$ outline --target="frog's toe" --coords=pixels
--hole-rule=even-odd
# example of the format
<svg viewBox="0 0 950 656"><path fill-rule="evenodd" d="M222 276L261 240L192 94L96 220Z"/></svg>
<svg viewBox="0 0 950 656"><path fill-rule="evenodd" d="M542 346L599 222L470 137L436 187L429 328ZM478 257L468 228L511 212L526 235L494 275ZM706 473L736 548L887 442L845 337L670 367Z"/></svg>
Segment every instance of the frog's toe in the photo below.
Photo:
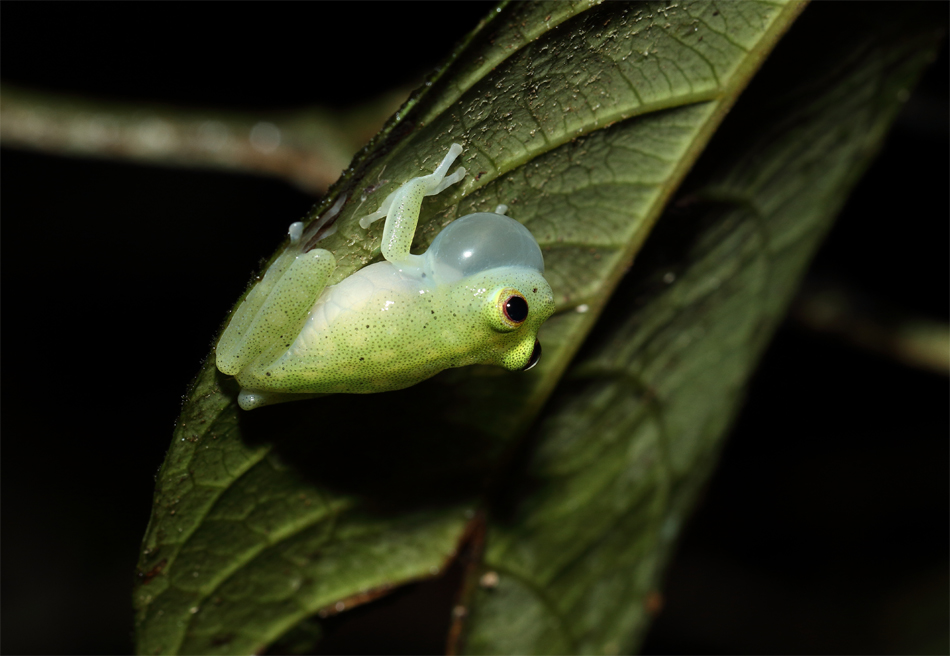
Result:
<svg viewBox="0 0 950 656"><path fill-rule="evenodd" d="M434 195L439 193L448 187L462 180L466 174L466 170L464 167L460 167L450 175L445 177L437 186L434 190L426 195Z"/></svg>
<svg viewBox="0 0 950 656"><path fill-rule="evenodd" d="M367 229L374 222L386 216L388 212L388 209L381 209L362 217L359 221L360 228Z"/></svg>

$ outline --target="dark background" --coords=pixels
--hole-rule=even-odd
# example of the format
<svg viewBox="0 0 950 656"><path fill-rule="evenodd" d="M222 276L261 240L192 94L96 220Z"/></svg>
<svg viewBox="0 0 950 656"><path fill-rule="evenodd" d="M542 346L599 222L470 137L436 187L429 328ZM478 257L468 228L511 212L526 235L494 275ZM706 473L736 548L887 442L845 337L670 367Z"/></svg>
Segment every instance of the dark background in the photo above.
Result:
<svg viewBox="0 0 950 656"><path fill-rule="evenodd" d="M259 262L277 246L290 222L303 217L315 199L282 182L258 177L54 157L2 149L4 363L2 397L2 585L2 653L122 653L131 651L131 585L138 549L149 515L154 474L160 466L184 392L225 316ZM948 546L948 379L944 376L914 370L787 322L779 331L751 385L748 403L668 575L664 607L644 647L646 652L946 652L948 648ZM111 99L259 110L318 104L344 108L422 79L491 6L471 3L408 5L344 4L256 5L60 5L3 3L1 76L5 83ZM810 279L843 281L864 296L899 310L945 321L949 318L947 47L909 101L878 160L865 177L814 264ZM383 615L373 629L346 629L370 651L438 651L442 637L420 635L414 627L438 626L452 599L434 583L405 590L359 616ZM417 634L401 647L384 632L389 617L411 617L401 632Z"/></svg>

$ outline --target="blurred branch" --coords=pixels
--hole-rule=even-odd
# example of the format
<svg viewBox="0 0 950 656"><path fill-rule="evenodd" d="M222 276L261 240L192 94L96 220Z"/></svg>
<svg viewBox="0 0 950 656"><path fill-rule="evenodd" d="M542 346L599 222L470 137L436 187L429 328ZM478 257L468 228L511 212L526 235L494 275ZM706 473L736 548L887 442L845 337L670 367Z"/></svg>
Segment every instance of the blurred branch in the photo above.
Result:
<svg viewBox="0 0 950 656"><path fill-rule="evenodd" d="M832 334L856 346L873 351L907 365L946 375L950 374L950 324L920 317L910 317L894 311L885 311L874 307L844 287L835 285L813 285L804 287L792 308L791 317L812 330Z"/></svg>
<svg viewBox="0 0 950 656"><path fill-rule="evenodd" d="M360 107L345 112L314 107L291 111L259 114L221 110L188 110L168 106L88 100L63 94L28 91L5 85L0 86L0 145L35 150L61 155L131 160L137 162L175 166L213 168L277 176L287 180L312 193L322 194L339 176L354 154L377 132L408 96L408 90L391 91Z"/></svg>

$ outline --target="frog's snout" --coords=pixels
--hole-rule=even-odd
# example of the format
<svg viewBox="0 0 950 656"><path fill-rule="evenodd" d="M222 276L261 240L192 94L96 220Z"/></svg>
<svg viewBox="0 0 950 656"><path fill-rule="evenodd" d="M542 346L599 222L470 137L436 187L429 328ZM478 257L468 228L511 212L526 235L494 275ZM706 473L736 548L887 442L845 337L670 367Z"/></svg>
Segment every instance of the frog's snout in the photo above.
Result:
<svg viewBox="0 0 950 656"><path fill-rule="evenodd" d="M527 371L531 369L536 366L540 359L542 352L542 348L539 340L536 338L532 352L530 357L526 365L522 369L522 371Z"/></svg>

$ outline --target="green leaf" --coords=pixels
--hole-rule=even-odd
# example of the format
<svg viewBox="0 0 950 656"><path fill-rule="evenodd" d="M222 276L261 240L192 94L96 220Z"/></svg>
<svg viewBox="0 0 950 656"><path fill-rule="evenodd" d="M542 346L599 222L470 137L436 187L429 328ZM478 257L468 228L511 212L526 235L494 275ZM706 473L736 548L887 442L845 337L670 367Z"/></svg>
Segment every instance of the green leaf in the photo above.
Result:
<svg viewBox="0 0 950 656"><path fill-rule="evenodd" d="M755 70L802 7L778 2L677 5L662 3L619 4L521 3L502 6L487 19L356 160L308 223L303 239L317 241L331 224L337 231L320 242L339 262L331 285L378 257L379 223L367 233L356 222L401 183L437 162L451 142L462 143L468 178L424 206L415 246L425 248L449 220L502 203L539 238L560 309L541 332L546 354L539 367L522 377L478 367L452 371L408 390L381 395L332 397L243 413L237 409L235 383L217 373L209 357L189 393L166 460L157 478L153 514L145 536L135 596L137 645L142 653L221 653L259 651L308 615L336 613L404 582L437 574L457 552L489 482L535 418L638 251L665 204Z"/></svg>
<svg viewBox="0 0 950 656"><path fill-rule="evenodd" d="M710 147L682 195L664 217L551 400L520 463L506 479L518 485L500 495L488 525L483 563L470 573L465 612L466 653L631 653L642 638L671 547L715 461L723 438L742 401L744 386L827 228L878 146L920 71L933 56L938 31L918 17L919 7L897 12L894 5L880 5L842 31L834 47L824 47L818 60L805 52L829 28L843 25L848 10L834 9L820 16L838 20L820 24L811 10L775 54Z"/></svg>

